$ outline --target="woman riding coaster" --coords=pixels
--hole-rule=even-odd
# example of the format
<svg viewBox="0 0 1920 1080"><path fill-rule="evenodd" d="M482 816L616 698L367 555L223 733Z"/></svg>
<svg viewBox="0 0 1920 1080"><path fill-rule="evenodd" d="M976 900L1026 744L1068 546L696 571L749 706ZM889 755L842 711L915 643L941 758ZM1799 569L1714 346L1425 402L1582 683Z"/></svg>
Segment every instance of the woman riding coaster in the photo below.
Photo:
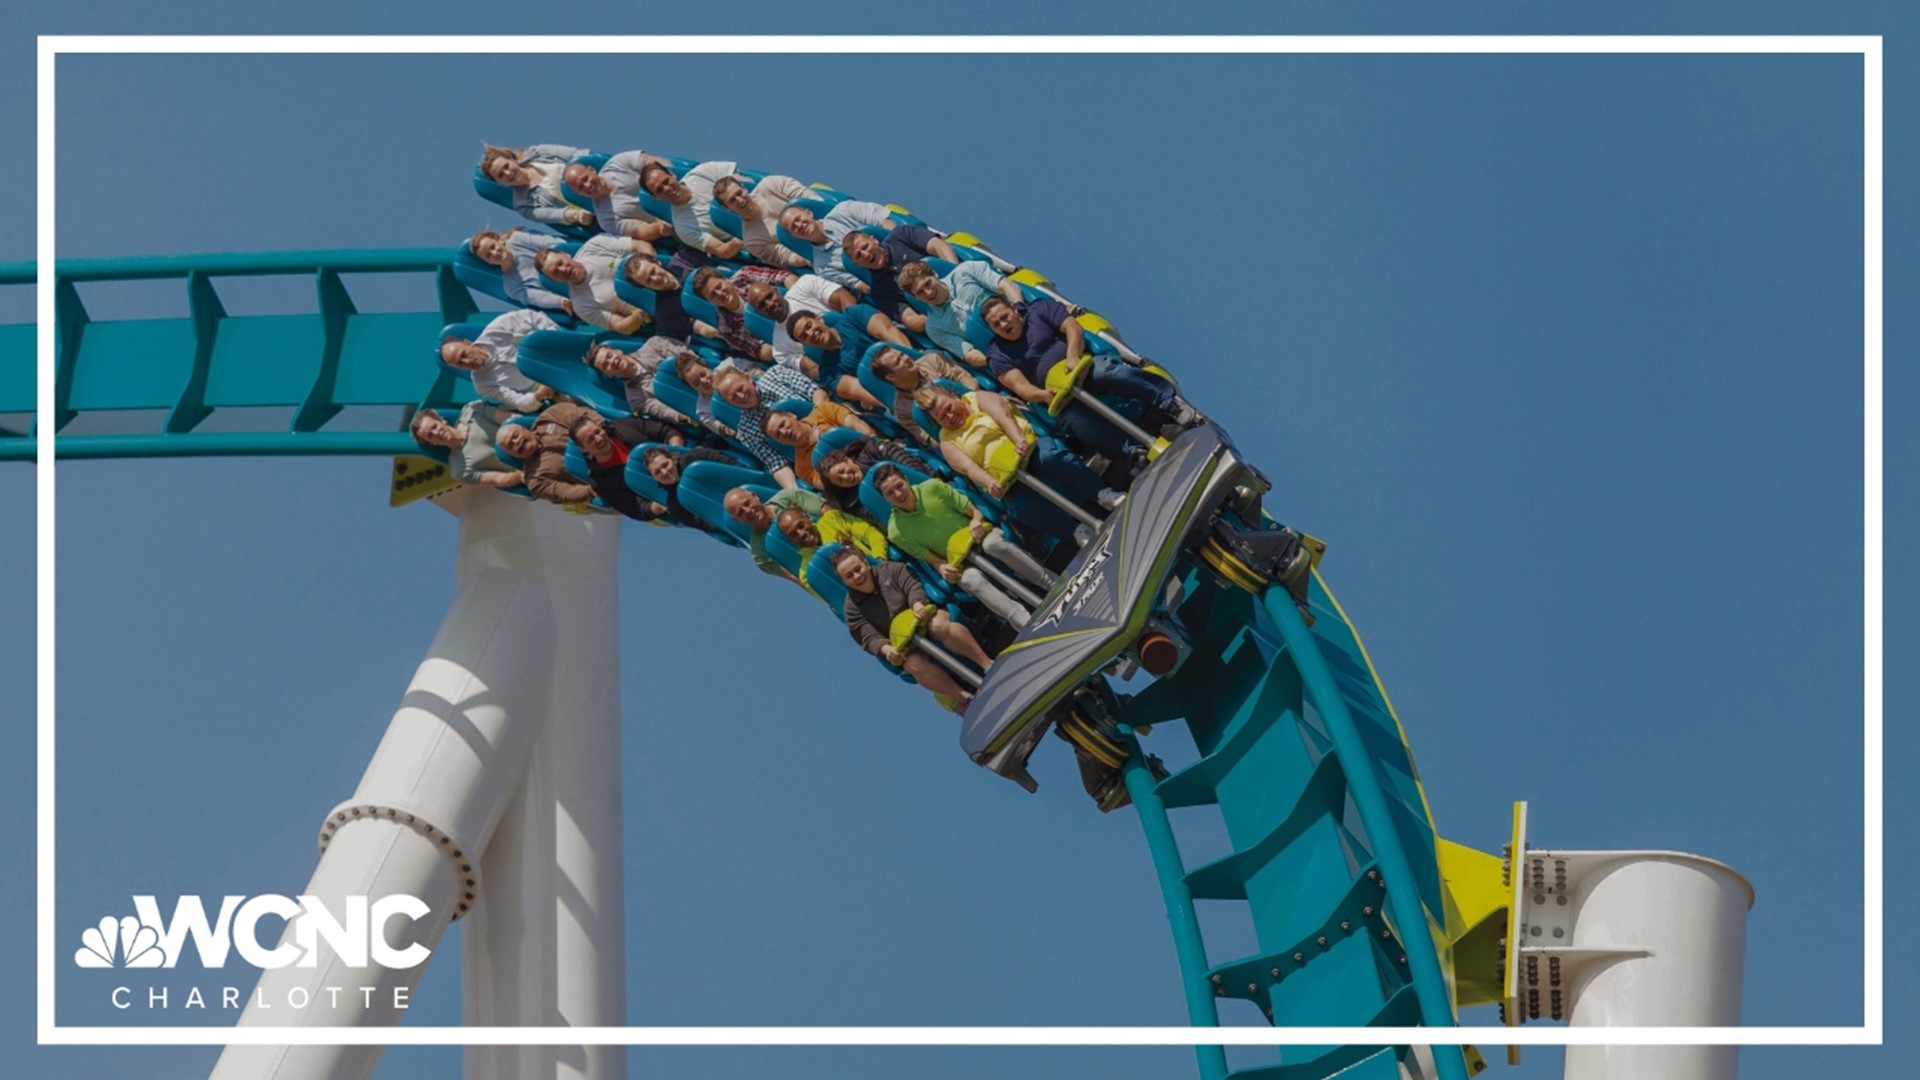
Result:
<svg viewBox="0 0 1920 1080"><path fill-rule="evenodd" d="M938 424L941 452L952 468L990 496L1004 499L1017 524L1041 536L1059 537L1071 535L1083 543L1099 520L1091 509L1111 510L1125 496L1102 486L1101 479L1056 438L1039 435L999 394L983 390L960 396L941 386L922 386L914 400ZM1034 479L1046 486L1059 501L1032 483Z"/></svg>
<svg viewBox="0 0 1920 1080"><path fill-rule="evenodd" d="M562 185L565 168L572 159L586 155L587 150L555 144L539 144L517 149L483 144L483 155L479 167L485 177L512 190L513 209L528 219L547 225L593 227L596 221L590 209L574 206L565 196Z"/></svg>
<svg viewBox="0 0 1920 1080"><path fill-rule="evenodd" d="M568 297L545 287L534 261L541 251L565 242L560 237L550 234L528 232L516 227L503 232L487 229L476 232L467 243L468 250L477 258L500 271L503 289L512 302L524 307L572 314Z"/></svg>
<svg viewBox="0 0 1920 1080"><path fill-rule="evenodd" d="M929 601L920 583L908 566L888 561L873 565L858 549L846 544L833 555L832 566L847 589L843 612L849 633L863 649L892 665L902 668L927 690L956 702L955 711L963 713L971 696L952 673L914 646L922 633L933 642L958 653L984 671L993 663L966 627L953 621Z"/></svg>

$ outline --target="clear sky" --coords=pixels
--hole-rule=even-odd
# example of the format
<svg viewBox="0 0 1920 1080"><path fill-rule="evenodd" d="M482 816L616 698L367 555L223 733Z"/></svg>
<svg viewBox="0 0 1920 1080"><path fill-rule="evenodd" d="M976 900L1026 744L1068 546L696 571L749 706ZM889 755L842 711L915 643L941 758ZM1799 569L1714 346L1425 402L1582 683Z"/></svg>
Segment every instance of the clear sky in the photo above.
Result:
<svg viewBox="0 0 1920 1080"><path fill-rule="evenodd" d="M72 58L60 64L60 238L63 257L445 244L512 215L473 196L467 179L481 139L724 157L906 206L1043 271L1166 364L1276 482L1273 510L1331 544L1323 571L1362 631L1407 727L1443 834L1497 851L1511 800L1530 799L1537 844L1688 849L1730 862L1756 883L1747 957L1747 1023L1852 1025L1861 1020L1860 62L1820 57L680 57L631 58ZM669 1024L1167 1024L1185 1021L1170 939L1135 817L1092 811L1060 746L1037 753L1033 797L965 761L950 717L876 672L812 602L696 536L629 528L621 563L630 1021ZM319 818L352 788L452 594L453 519L429 507L387 510L385 460L74 463L60 467L60 945L135 893L296 892L310 873ZM634 1052L633 1075L1179 1076L1192 1071L1188 1049L700 1050ZM31 1041L32 775L24 692L15 753L0 760L3 819L1 1031ZM1835 22L1650 15L1574 25L1340 21L1316 7L1291 24L1144 14L1135 31L1889 31L1866 6ZM543 24L471 4L449 25L416 13L344 24L80 19L108 5L47 6L37 30L713 30L695 21ZM36 1050L15 1061L26 1077L201 1077L217 1050ZM28 686L31 477L0 470L0 556L20 574L18 617L0 636L0 677ZM1911 282L1910 137L1888 129L1889 296ZM1084 31L1055 12L932 26L826 5L806 29ZM1872 1071L1871 1051L1767 1050L1743 1055L1749 1079ZM415 997L414 1023L458 1022L458 947L450 937ZM64 1023L120 1023L87 973L62 965L58 1006ZM456 1050L393 1052L379 1077L456 1077ZM31 54L13 41L0 84L15 117L29 116ZM1903 701L1913 635L1889 604L1889 701ZM28 199L9 206L0 259L31 256ZM1891 471L1888 535L1912 520L1907 475ZM1889 304L1888 357L1912 356L1912 339L1898 302ZM1889 117L1913 102L1910 74L1890 60ZM1911 398L1911 373L1889 363L1889 417ZM1514 1078L1558 1076L1558 1054L1535 1050ZM1149 743L1175 765L1192 757L1175 726ZM131 289L102 310L149 311L160 295ZM1887 460L1912 460L1912 437L1892 419ZM1910 818L1914 800L1895 784L1888 821ZM1896 964L1889 1033L1906 1031ZM1892 709L1888 755L1913 750ZM1219 841L1193 825L1196 862ZM1890 895L1914 877L1892 859Z"/></svg>

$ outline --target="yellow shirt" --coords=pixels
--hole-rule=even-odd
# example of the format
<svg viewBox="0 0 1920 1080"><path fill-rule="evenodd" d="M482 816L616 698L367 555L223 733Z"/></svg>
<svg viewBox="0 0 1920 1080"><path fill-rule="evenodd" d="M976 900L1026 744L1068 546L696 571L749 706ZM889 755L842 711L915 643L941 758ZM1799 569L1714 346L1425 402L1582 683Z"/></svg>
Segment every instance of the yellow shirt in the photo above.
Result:
<svg viewBox="0 0 1920 1080"><path fill-rule="evenodd" d="M943 429L941 439L943 443L953 443L967 458L982 466L998 483L1007 484L1019 467L1019 454L996 420L979 407L977 393L968 393L961 398L972 410L971 415L959 429ZM1015 424L1030 445L1034 438L1033 430L1025 419L1014 412L1013 417Z"/></svg>
<svg viewBox="0 0 1920 1080"><path fill-rule="evenodd" d="M843 511L831 509L825 512L817 522L816 527L823 541L829 543L850 543L869 556L876 558L886 558L888 539L871 524Z"/></svg>
<svg viewBox="0 0 1920 1080"><path fill-rule="evenodd" d="M830 508L816 523L816 528L824 543L850 543L870 557L882 559L887 558L888 540L875 526L848 513ZM819 547L799 549L800 564L799 577L802 586L815 595L819 595L810 583L809 574L812 558Z"/></svg>

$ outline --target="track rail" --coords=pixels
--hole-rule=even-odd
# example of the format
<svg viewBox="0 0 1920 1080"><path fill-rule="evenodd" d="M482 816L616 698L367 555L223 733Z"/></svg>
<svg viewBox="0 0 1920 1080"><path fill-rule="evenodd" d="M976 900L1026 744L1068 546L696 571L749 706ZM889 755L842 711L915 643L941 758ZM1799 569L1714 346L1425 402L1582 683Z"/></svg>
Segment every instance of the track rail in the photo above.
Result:
<svg viewBox="0 0 1920 1080"><path fill-rule="evenodd" d="M1181 614L1196 647L1183 669L1131 700L1119 718L1131 728L1184 718L1201 756L1194 765L1156 784L1136 748L1126 773L1169 912L1191 1023L1217 1026L1222 1000L1248 1001L1271 1023L1295 1025L1451 1026L1456 1020L1447 977L1445 897L1432 821L1401 730L1351 624L1315 572L1310 591L1311 626L1278 588L1260 597L1195 568ZM417 450L399 424L405 409L459 405L473 393L432 359L439 328L475 314L473 296L453 277L451 248L64 261L54 266L56 357L53 424L56 456L66 459L251 455L402 455ZM1465 1080L1473 1057L1453 1048L1324 1047L1288 1049L1286 1064L1230 1071L1218 1046L1197 1051L1203 1079L1397 1078L1403 1074ZM29 323L0 326L0 417L25 417L0 434L0 460L32 459L36 336ZM177 280L187 299L186 317L103 320L90 315L81 293L90 283ZM311 277L316 293L312 310L264 315L229 315L218 290L222 279L265 275ZM1198 901L1245 904L1259 941L1256 954L1210 962L1195 913ZM1168 811L1216 805L1235 850L1225 857L1190 868L1183 859ZM413 288L417 310L364 312L354 299L365 275L384 293ZM386 430L342 430L336 420L358 407L394 408ZM0 264L0 289L33 289L33 263ZM206 425L222 409L241 422ZM148 430L128 430L144 412Z"/></svg>
<svg viewBox="0 0 1920 1080"><path fill-rule="evenodd" d="M433 363L430 346L441 326L465 319L477 310L469 292L453 278L451 249L327 251L59 261L54 269L56 357L53 416L56 457L73 458L352 454L389 456L416 452L395 411L385 430L356 430L336 422L349 409L456 405L471 397L470 387ZM0 414L23 417L10 431L0 432L0 460L31 460L36 443L28 425L35 410L36 340L33 323L0 326ZM178 281L189 313L185 316L96 320L81 293L88 285L151 280ZM216 283L227 278L304 275L314 281L315 303L309 311L231 316ZM354 291L407 294L415 310L362 312ZM31 262L0 264L0 289L31 290L36 278ZM241 422L211 430L201 426L223 408Z"/></svg>
<svg viewBox="0 0 1920 1080"><path fill-rule="evenodd" d="M1451 1026L1456 1021L1446 973L1445 899L1430 816L1400 730L1356 634L1316 571L1309 590L1311 627L1279 586L1257 596L1196 570L1184 582L1189 595L1179 612L1195 646L1184 667L1129 702L1119 717L1129 728L1184 719L1201 757L1156 785L1136 750L1126 778L1145 829L1172 927L1192 1024L1219 1024L1222 1000L1247 1001L1272 1023L1337 1026ZM1198 1049L1201 1077L1292 1080L1338 1074L1359 1080L1413 1075L1465 1080L1478 1056L1439 1046L1429 1055L1406 1047L1289 1047L1285 1064L1229 1072L1221 1047ZM1256 931L1257 952L1211 961L1201 937L1195 904L1202 901L1243 904ZM1190 867L1180 853L1168 811L1217 806L1234 851L1223 857Z"/></svg>

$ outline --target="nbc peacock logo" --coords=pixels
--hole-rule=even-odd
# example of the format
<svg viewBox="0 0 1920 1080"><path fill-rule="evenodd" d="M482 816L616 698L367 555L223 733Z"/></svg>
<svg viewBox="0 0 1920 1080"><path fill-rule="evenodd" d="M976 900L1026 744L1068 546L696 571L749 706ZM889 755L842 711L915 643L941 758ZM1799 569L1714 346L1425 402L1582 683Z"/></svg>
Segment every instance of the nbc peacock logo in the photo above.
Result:
<svg viewBox="0 0 1920 1080"><path fill-rule="evenodd" d="M130 916L119 918L103 917L98 925L84 930L81 936L81 946L75 953L75 963L82 968L157 968L165 965L166 956L161 947L161 939L155 929Z"/></svg>

